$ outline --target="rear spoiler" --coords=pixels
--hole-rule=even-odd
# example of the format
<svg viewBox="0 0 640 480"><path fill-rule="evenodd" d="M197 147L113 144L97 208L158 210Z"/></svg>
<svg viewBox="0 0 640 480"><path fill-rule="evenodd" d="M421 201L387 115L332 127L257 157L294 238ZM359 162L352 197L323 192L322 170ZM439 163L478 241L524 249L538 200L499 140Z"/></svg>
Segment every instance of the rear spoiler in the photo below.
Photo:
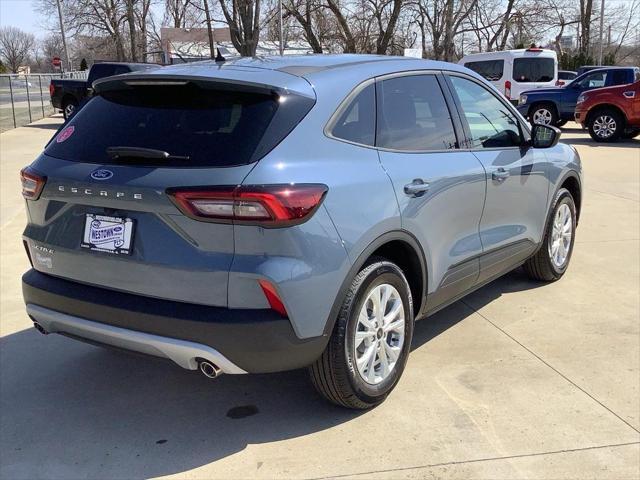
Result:
<svg viewBox="0 0 640 480"><path fill-rule="evenodd" d="M98 94L109 91L132 89L140 86L165 85L181 85L193 83L202 88L221 90L230 89L256 93L281 95L295 94L316 100L315 92L311 85L303 78L280 71L249 67L239 68L229 67L223 68L219 65L207 64L206 66L170 67L154 69L147 72L137 72L109 77L97 80L92 85L94 92ZM178 73L179 70L184 70L184 73ZM167 72L173 69L175 72Z"/></svg>

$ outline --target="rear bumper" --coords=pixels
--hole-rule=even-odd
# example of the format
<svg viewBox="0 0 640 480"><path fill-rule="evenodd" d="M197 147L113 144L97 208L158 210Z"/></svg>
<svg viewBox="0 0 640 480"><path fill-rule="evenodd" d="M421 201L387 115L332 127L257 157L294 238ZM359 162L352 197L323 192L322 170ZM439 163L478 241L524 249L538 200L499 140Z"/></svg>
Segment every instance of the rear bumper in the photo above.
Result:
<svg viewBox="0 0 640 480"><path fill-rule="evenodd" d="M230 309L177 302L124 293L69 281L41 273L32 269L23 275L23 294L29 315L49 331L170 359L184 368L193 369L197 367L196 358L204 358L216 363L225 373L262 373L295 369L309 365L320 356L328 341L327 336L301 340L295 335L289 320L270 310L262 309Z"/></svg>

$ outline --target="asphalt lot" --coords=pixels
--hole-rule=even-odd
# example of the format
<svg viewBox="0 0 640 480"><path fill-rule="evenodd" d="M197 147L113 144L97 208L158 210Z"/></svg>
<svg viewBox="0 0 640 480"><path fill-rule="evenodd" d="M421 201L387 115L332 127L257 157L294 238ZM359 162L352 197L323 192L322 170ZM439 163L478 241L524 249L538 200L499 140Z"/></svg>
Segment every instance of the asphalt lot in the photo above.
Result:
<svg viewBox="0 0 640 480"><path fill-rule="evenodd" d="M516 479L585 478L640 479L640 139L608 146L597 145L572 123L562 138L576 145L583 159L586 178L584 204L571 266L562 281L549 285L534 283L517 270L416 326L412 356L400 384L383 406L360 414L335 408L317 397L303 372L249 376L225 376L213 381L158 360L109 351L53 335L45 337L37 333L23 310L19 278L29 265L20 240L25 221L17 171L36 156L61 120L50 119L0 134L1 251L0 394L0 478L141 478L171 476L175 478L451 478Z"/></svg>

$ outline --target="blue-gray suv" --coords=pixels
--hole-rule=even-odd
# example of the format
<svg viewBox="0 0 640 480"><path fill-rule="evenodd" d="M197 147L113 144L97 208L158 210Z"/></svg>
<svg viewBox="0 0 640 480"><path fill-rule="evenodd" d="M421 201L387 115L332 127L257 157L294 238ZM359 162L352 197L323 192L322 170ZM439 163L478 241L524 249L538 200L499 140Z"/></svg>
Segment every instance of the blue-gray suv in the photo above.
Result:
<svg viewBox="0 0 640 480"><path fill-rule="evenodd" d="M328 400L350 408L369 408L383 401L397 383L407 363L415 320L424 318L520 265L535 280L555 281L565 273L571 257L582 198L581 163L574 148L558 143L559 132L554 126L530 126L494 88L475 73L457 65L417 59L348 55L326 55L243 59L178 65L103 79L93 84L95 96L57 132L42 154L20 174L29 218L23 241L33 268L23 276L23 291L28 313L38 330L161 357L208 376L278 371L308 367L313 384Z"/></svg>

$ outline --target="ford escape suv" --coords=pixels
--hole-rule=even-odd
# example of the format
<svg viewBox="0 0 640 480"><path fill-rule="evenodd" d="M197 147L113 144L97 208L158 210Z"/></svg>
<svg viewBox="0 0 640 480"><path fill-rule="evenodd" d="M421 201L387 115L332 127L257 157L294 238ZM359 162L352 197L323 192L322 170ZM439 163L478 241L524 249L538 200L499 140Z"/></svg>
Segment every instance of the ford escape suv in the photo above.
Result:
<svg viewBox="0 0 640 480"><path fill-rule="evenodd" d="M581 163L574 149L558 143L559 131L552 126L530 126L494 88L474 72L457 65L415 59L350 55L244 59L186 64L104 79L94 82L95 96L57 133L40 156L21 173L28 218L23 241L33 267L22 278L27 311L38 330L168 358L185 369L200 370L207 375L271 372L308 367L313 385L329 400L350 408L369 408L383 401L398 382L409 356L414 323L520 265L536 280L555 281L565 273L571 257L581 202Z"/></svg>

